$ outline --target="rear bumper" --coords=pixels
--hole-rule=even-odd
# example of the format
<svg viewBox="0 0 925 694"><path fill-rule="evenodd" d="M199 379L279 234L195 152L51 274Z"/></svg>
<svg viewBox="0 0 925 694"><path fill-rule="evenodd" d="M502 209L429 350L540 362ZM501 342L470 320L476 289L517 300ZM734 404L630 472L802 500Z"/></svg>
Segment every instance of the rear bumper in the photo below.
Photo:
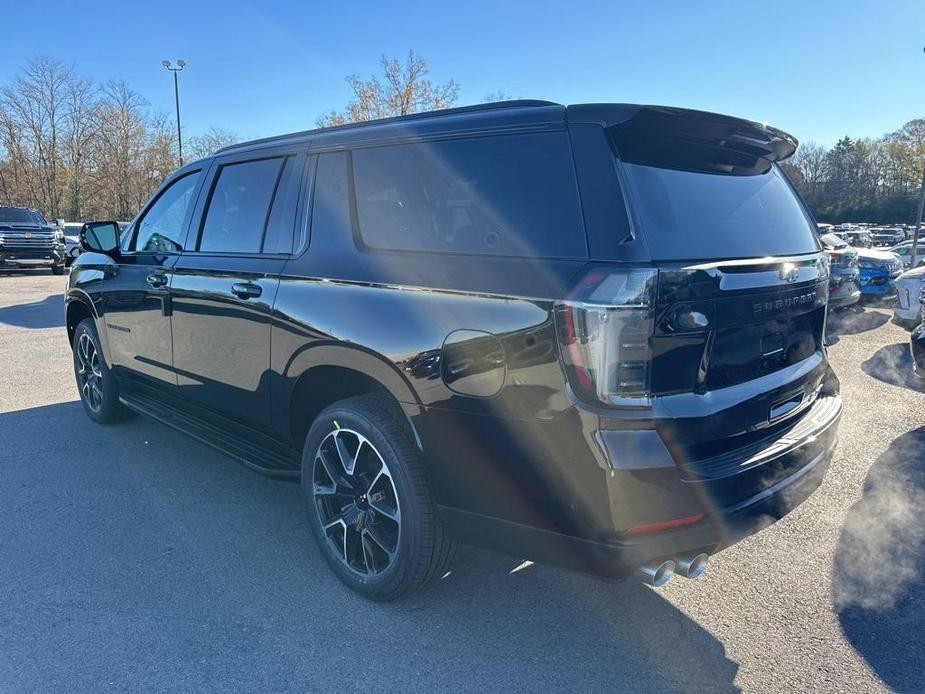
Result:
<svg viewBox="0 0 925 694"><path fill-rule="evenodd" d="M836 444L834 438L825 451L776 484L733 507L719 510L695 525L661 532L635 540L616 543L588 540L447 507L440 508L442 518L451 531L464 538L474 536L482 538L477 544L515 556L594 574L616 578L629 576L648 563L695 552L714 554L771 525L804 501L820 486L831 462Z"/></svg>
<svg viewBox="0 0 925 694"><path fill-rule="evenodd" d="M897 311L894 314L892 321L895 325L899 326L909 331L911 331L922 322L922 314L918 313L910 317L906 317Z"/></svg>
<svg viewBox="0 0 925 694"><path fill-rule="evenodd" d="M854 290L839 292L830 296L828 302L828 307L831 309L837 309L846 307L858 303L861 297L861 293L859 289L852 289Z"/></svg>
<svg viewBox="0 0 925 694"><path fill-rule="evenodd" d="M832 269L832 275L829 285L828 307L832 309L840 308L857 303L860 299L860 277L858 269Z"/></svg>
<svg viewBox="0 0 925 694"><path fill-rule="evenodd" d="M624 453L652 467L614 470L606 481L615 527L619 528L622 514L636 515L637 511L661 513L663 518L698 517L702 519L687 526L637 534L603 531L598 539L574 536L453 508L440 507L446 524L460 539L523 558L611 577L625 577L647 563L694 552L713 554L770 525L804 501L821 484L834 453L842 407L837 394L820 398L793 426L780 434L704 464L681 466L672 462L667 449L657 450L658 444L650 437L635 438ZM608 455L620 454L611 445Z"/></svg>

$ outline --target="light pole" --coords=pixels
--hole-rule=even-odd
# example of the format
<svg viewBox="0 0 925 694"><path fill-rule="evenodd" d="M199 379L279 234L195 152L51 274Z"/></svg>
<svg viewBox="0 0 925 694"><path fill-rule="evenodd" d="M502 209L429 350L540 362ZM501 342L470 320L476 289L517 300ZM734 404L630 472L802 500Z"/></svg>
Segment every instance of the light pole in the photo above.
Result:
<svg viewBox="0 0 925 694"><path fill-rule="evenodd" d="M183 167L182 140L180 118L179 96L178 87L178 73L184 69L186 62L182 59L178 59L175 66L168 60L162 61L162 65L173 73L175 92L176 115L178 144L179 158L180 166Z"/></svg>

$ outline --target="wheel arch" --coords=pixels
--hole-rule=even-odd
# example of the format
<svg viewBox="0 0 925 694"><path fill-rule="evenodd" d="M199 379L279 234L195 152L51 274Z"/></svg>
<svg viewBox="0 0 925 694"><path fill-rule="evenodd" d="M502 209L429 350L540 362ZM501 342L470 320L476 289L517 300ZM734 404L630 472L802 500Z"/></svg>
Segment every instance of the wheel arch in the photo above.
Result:
<svg viewBox="0 0 925 694"><path fill-rule="evenodd" d="M342 399L367 394L380 394L386 396L402 414L419 450L423 447L412 418L422 411L421 401L411 385L394 364L380 355L358 346L333 343L325 343L308 346L293 356L284 372L284 382L288 384L282 404L281 420L287 424L289 434L295 446L301 446L313 421L324 408Z"/></svg>
<svg viewBox="0 0 925 694"><path fill-rule="evenodd" d="M104 358L107 364L111 367L112 363L109 349L108 336L98 314L94 303L90 296L81 290L72 288L68 292L65 304L65 324L69 345L73 346L74 334L77 326L82 320L89 318L93 320Z"/></svg>
<svg viewBox="0 0 925 694"><path fill-rule="evenodd" d="M69 344L73 345L74 335L78 324L85 319L89 318L93 319L98 329L98 317L93 307L92 301L85 294L72 290L67 299L65 308L66 318L66 327Z"/></svg>

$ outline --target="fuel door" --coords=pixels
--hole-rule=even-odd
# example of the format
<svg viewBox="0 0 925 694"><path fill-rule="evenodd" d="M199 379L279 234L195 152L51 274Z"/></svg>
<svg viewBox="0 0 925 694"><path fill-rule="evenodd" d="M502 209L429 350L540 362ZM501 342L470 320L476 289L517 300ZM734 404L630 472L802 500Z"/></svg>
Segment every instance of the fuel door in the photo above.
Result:
<svg viewBox="0 0 925 694"><path fill-rule="evenodd" d="M494 335L481 331L462 329L451 332L445 339L442 350L441 371L442 378L447 387L454 392L466 396L487 398L496 395L501 389L504 383L506 370L506 359L502 344Z"/></svg>

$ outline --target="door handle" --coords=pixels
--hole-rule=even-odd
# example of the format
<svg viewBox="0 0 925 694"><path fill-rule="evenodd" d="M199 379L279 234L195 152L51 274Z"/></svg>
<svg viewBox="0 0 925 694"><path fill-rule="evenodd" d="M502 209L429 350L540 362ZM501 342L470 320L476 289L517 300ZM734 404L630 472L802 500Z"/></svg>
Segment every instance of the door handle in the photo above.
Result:
<svg viewBox="0 0 925 694"><path fill-rule="evenodd" d="M167 274L154 272L150 274L145 278L147 282L151 287L158 288L163 287L168 283Z"/></svg>
<svg viewBox="0 0 925 694"><path fill-rule="evenodd" d="M260 285L248 282L244 282L240 283L234 283L232 286L232 293L241 299L258 298L262 293L262 289Z"/></svg>

